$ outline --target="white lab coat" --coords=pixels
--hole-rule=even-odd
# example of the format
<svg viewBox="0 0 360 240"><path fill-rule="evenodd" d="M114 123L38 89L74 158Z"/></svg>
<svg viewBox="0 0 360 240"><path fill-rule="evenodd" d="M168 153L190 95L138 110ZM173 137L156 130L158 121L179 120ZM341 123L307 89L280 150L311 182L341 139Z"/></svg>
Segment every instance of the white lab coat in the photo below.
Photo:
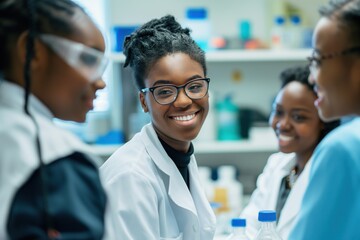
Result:
<svg viewBox="0 0 360 240"><path fill-rule="evenodd" d="M116 213L121 223L117 228L118 234L125 240L157 240L161 239L192 240L211 240L214 236L216 225L215 216L210 206L199 180L197 165L195 157L191 155L191 160L188 166L190 179L190 191L173 161L167 154L162 146L152 125L148 124L127 143L116 151L103 165L100 170L105 183L111 190L111 198L116 201Z"/></svg>
<svg viewBox="0 0 360 240"><path fill-rule="evenodd" d="M1 121L0 130L0 188L0 239L5 240L9 238L6 228L7 220L10 208L14 197L17 192L26 182L34 171L39 167L39 157L36 150L35 137L36 131L34 123L23 111L24 99L24 91L22 87L6 81L0 78L0 117ZM39 125L39 136L41 144L42 159L46 165L58 160L74 152L87 153L88 158L94 166L99 166L101 160L91 154L91 149L72 134L58 127L52 122L53 116L43 103L39 101L36 97L30 94L29 101L29 109ZM106 214L106 230L104 238L110 240L117 239L113 233L113 220L110 214ZM108 204L107 211L109 213L110 209Z"/></svg>
<svg viewBox="0 0 360 240"><path fill-rule="evenodd" d="M260 226L257 219L259 210L276 210L276 206L281 182L284 177L289 174L291 170L296 164L294 154L275 153L270 156L262 174L257 178L257 187L251 197L249 204L246 206L241 214L242 217L247 219L247 233L252 240L256 235ZM309 172L311 163L311 159L309 161L295 183L282 210L277 226L277 230L283 240L287 240L290 232L294 224L296 216L298 215L305 190L308 184Z"/></svg>

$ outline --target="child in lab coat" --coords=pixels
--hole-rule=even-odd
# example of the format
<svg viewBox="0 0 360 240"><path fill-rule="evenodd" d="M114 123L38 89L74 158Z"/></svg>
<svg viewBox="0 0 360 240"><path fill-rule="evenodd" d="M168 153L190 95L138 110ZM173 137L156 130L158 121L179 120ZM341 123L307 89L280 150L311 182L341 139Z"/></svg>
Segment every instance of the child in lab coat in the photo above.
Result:
<svg viewBox="0 0 360 240"><path fill-rule="evenodd" d="M114 153L101 167L101 172L106 180L106 184L111 190L111 196L116 202L116 214L121 223L115 229L126 239L146 240L175 239L208 240L213 238L215 231L215 217L200 182L192 141L198 134L209 110L208 95L209 79L206 74L205 56L203 52L190 36L189 29L182 28L172 15L157 19L151 20L125 39L124 52L126 56L125 66L131 66L138 90L138 95L143 111L150 115L151 123L147 125L128 142Z"/></svg>
<svg viewBox="0 0 360 240"><path fill-rule="evenodd" d="M48 1L44 0L9 0L0 2L0 120L0 239L57 239L82 240L117 239L110 233L111 228L109 220L107 198L98 174L98 161L88 153L88 149L75 136L55 126L52 121L53 117L84 123L87 112L92 109L97 90L104 88L105 84L101 77L107 61L104 55L105 45L101 32L81 7L69 0Z"/></svg>
<svg viewBox="0 0 360 240"><path fill-rule="evenodd" d="M309 80L315 87L318 97L314 102L321 118L326 121L342 117L356 116L354 119L344 124L335 130L322 141L314 152L313 161L308 187L305 193L297 223L290 235L289 239L294 240L321 239L359 239L360 193L360 120L360 71L360 0L335 0L320 9L321 17L316 26L314 32L313 41L314 51L312 56L308 58L311 74Z"/></svg>
<svg viewBox="0 0 360 240"><path fill-rule="evenodd" d="M252 194L250 202L240 215L247 219L247 231L250 237L254 238L259 228L259 224L257 220L258 212L261 210L272 209L277 211L277 231L283 239L288 239L289 232L294 223L295 218L300 211L300 205L308 180L308 173L311 161L310 159L317 145L327 133L340 124L338 120L330 123L325 123L321 120L313 103L317 96L312 85L308 83L309 72L308 67L295 67L284 70L281 74L280 78L282 82L282 86L275 99L269 122L277 137L280 152L270 156L262 174L258 177L256 190Z"/></svg>

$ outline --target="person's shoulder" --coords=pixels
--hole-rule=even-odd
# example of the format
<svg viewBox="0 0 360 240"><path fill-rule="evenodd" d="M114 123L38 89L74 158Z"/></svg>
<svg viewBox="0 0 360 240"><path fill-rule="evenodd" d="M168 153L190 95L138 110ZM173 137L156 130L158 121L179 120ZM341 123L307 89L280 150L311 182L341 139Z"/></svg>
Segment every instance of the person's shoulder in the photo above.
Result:
<svg viewBox="0 0 360 240"><path fill-rule="evenodd" d="M319 145L319 149L324 148L328 148L329 150L333 150L335 151L342 148L346 149L355 147L359 149L360 150L358 147L360 143L360 118L355 118L355 119L342 125L333 130L323 139Z"/></svg>
<svg viewBox="0 0 360 240"><path fill-rule="evenodd" d="M146 169L150 169L149 163L151 163L151 159L146 150L146 148L135 139L133 138L115 151L103 164L100 168L101 174L107 179L113 178L120 175L124 175L142 173L146 172Z"/></svg>
<svg viewBox="0 0 360 240"><path fill-rule="evenodd" d="M10 141L21 144L27 143L29 141L33 142L36 131L35 127L30 118L26 116L22 113L13 111L10 111L6 109L0 109L0 116L7 116L2 118L0 126L0 137L1 135L0 141L5 143Z"/></svg>

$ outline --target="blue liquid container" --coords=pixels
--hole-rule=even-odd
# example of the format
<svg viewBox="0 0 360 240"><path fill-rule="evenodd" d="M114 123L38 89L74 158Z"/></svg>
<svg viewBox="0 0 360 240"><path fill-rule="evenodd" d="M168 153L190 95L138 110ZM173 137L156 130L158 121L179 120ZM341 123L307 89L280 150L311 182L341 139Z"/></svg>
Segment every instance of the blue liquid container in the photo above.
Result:
<svg viewBox="0 0 360 240"><path fill-rule="evenodd" d="M232 102L231 96L226 96L224 100L223 101L216 104L218 129L217 133L218 140L241 140L240 133L239 108Z"/></svg>

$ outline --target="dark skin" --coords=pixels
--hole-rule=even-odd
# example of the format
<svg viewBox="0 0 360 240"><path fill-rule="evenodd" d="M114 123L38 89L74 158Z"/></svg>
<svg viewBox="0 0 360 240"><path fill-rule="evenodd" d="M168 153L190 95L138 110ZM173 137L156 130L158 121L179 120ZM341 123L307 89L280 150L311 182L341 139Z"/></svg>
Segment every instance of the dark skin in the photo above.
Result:
<svg viewBox="0 0 360 240"><path fill-rule="evenodd" d="M318 143L321 132L324 126L313 103L316 98L316 96L313 91L309 89L306 85L296 81L293 81L289 83L278 93L274 103L274 108L270 119L270 123L276 134L280 151L286 153L295 153L297 173L301 173L312 154Z"/></svg>
<svg viewBox="0 0 360 240"><path fill-rule="evenodd" d="M328 59L322 60L319 69L319 73L316 79L310 74L309 81L317 86L318 98L315 102L317 108L322 119L328 121L351 114L360 114L360 59L358 55L354 54L350 54L345 56L343 55ZM314 41L315 50L322 55L337 53L349 48L359 46L359 43L352 43L347 29L342 26L335 15L330 18L322 17L317 24L314 33Z"/></svg>
<svg viewBox="0 0 360 240"><path fill-rule="evenodd" d="M96 97L96 91L105 87L105 82L101 78L93 82L86 79L73 68L66 63L39 40L35 40L35 56L31 63L31 73L32 85L31 92L46 105L55 117L64 120L69 120L79 122L84 122L86 117L86 113L93 108L93 101ZM79 9L76 9L74 14L70 20L75 29L74 33L67 36L60 36L77 42L101 51L105 51L105 43L102 34L89 17ZM16 39L13 44L10 44L10 66L4 73L5 78L23 87L24 87L23 72L23 67L25 63L27 32L22 32Z"/></svg>
<svg viewBox="0 0 360 240"><path fill-rule="evenodd" d="M144 112L149 112L154 127L159 137L169 145L175 149L182 152L187 152L191 142L198 134L207 115L209 108L208 95L200 99L192 100L185 94L184 89L181 89L175 102L167 105L162 105L156 102L151 93L139 94L140 99ZM149 72L145 81L146 87L151 87L163 84L172 84L178 86L182 85L194 79L200 78L204 78L204 72L201 64L193 60L187 55L183 53L174 53L160 58L152 67Z"/></svg>

